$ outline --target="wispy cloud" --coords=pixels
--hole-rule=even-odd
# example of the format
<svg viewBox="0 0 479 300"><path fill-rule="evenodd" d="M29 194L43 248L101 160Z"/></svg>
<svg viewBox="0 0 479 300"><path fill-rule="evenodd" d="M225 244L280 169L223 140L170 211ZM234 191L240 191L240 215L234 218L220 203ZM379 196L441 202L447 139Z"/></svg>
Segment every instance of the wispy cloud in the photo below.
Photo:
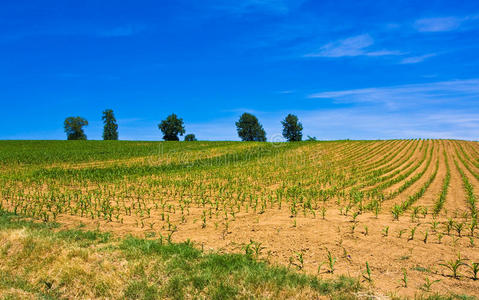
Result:
<svg viewBox="0 0 479 300"><path fill-rule="evenodd" d="M470 22L477 21L479 17L478 15L470 15L463 17L454 17L456 16L445 17L427 18L416 20L414 27L420 32L444 32L453 31L458 29L463 26L466 22Z"/></svg>
<svg viewBox="0 0 479 300"><path fill-rule="evenodd" d="M431 57L433 57L437 55L436 53L429 53L431 54L427 54L419 56L408 57L403 59L400 63L403 64L413 64L422 62L427 59Z"/></svg>
<svg viewBox="0 0 479 300"><path fill-rule="evenodd" d="M407 106L429 105L432 103L444 103L453 105L457 107L467 105L477 104L479 101L479 79L470 79L468 80L457 80L428 83L403 85L397 86L359 89L325 92L318 93L309 95L309 98L326 99L331 99L336 102L341 103L369 103L382 104L393 110Z"/></svg>
<svg viewBox="0 0 479 300"><path fill-rule="evenodd" d="M327 57L336 58L343 57L366 56L374 56L397 55L401 55L400 51L382 50L374 51L369 49L374 43L374 39L368 34L364 34L355 36L329 43L321 47L318 52L312 53L305 55L307 57Z"/></svg>
<svg viewBox="0 0 479 300"><path fill-rule="evenodd" d="M307 112L299 115L304 127L305 134L314 135L321 139L337 139L342 138L365 139L417 138L433 138L477 140L477 133L479 129L479 112L470 112L465 110L443 109L433 113L421 111L407 113L393 112L385 112L380 109L371 110L370 108L356 107L358 108L336 109Z"/></svg>
<svg viewBox="0 0 479 300"><path fill-rule="evenodd" d="M451 31L456 29L460 26L464 19L453 17L445 17L443 18L429 18L417 20L415 23L415 27L418 31L423 32L436 32Z"/></svg>

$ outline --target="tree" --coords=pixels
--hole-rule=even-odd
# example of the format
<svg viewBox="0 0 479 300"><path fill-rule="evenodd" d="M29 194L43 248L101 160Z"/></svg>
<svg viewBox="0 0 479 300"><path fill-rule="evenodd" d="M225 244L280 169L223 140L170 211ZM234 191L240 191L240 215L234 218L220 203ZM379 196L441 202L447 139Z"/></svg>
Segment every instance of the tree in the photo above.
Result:
<svg viewBox="0 0 479 300"><path fill-rule="evenodd" d="M237 128L238 136L244 141L266 141L266 134L262 126L254 115L247 113L243 113L240 118L238 122L235 123Z"/></svg>
<svg viewBox="0 0 479 300"><path fill-rule="evenodd" d="M290 142L301 141L302 139L302 132L303 128L302 124L298 121L298 117L292 114L288 114L286 118L281 122L283 126L283 136Z"/></svg>
<svg viewBox="0 0 479 300"><path fill-rule="evenodd" d="M118 140L118 125L116 119L114 115L113 110L109 109L105 110L103 113L102 119L104 123L103 139L106 140Z"/></svg>
<svg viewBox="0 0 479 300"><path fill-rule="evenodd" d="M87 120L80 117L69 117L65 119L64 124L64 130L67 135L67 139L70 140L86 140L87 138L83 130L83 127L88 125L88 121Z"/></svg>
<svg viewBox="0 0 479 300"><path fill-rule="evenodd" d="M197 141L197 140L194 134L189 134L185 135L184 141Z"/></svg>
<svg viewBox="0 0 479 300"><path fill-rule="evenodd" d="M185 132L185 128L183 124L183 119L176 117L178 116L174 113L170 115L158 125L159 129L162 131L163 135L163 139L166 141L179 141L179 139L178 134L182 136Z"/></svg>

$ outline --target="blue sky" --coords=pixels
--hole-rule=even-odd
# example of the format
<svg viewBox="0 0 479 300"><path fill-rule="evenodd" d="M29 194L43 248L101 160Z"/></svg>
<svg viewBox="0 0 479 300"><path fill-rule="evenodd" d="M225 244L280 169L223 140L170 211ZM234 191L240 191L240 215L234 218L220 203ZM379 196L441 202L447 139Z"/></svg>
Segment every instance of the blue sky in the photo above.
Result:
<svg viewBox="0 0 479 300"><path fill-rule="evenodd" d="M187 133L194 133L202 140L238 140L234 123L244 111L255 113L265 128L269 140L277 140L281 132L281 120L289 113L297 114L304 125L304 134L324 139L451 138L478 140L479 133L479 1L347 1L257 0L95 1L46 1L3 0L0 4L0 139L65 139L63 120L69 116L83 116L91 123L85 130L89 139L102 139L101 113L106 107L114 110L119 123L120 140L159 140L162 136L156 125L173 111L184 119Z"/></svg>

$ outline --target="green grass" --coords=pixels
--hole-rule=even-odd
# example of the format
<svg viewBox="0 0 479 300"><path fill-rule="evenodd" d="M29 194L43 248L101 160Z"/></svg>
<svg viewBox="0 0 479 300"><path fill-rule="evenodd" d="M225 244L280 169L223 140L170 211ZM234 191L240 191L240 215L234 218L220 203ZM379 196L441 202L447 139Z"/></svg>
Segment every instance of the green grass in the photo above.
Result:
<svg viewBox="0 0 479 300"><path fill-rule="evenodd" d="M147 156L177 151L187 151L206 150L211 148L224 147L230 147L238 142L199 142L191 143L169 142L117 141L0 141L0 164L30 164L73 163L99 161Z"/></svg>

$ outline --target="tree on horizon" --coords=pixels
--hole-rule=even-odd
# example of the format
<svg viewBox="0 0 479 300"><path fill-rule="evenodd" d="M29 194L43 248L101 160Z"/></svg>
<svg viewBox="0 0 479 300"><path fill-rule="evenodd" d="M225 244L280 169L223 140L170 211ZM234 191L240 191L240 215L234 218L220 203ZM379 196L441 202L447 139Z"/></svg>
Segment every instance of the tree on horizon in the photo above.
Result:
<svg viewBox="0 0 479 300"><path fill-rule="evenodd" d="M67 135L67 140L87 140L87 137L83 129L84 126L88 126L88 121L85 119L81 117L77 116L78 117L69 117L65 119L64 124L64 130Z"/></svg>
<svg viewBox="0 0 479 300"><path fill-rule="evenodd" d="M174 113L170 115L158 125L159 129L162 131L163 135L163 139L166 141L179 141L179 139L178 135L182 136L185 132L185 129L183 119L178 117L178 116Z"/></svg>
<svg viewBox="0 0 479 300"><path fill-rule="evenodd" d="M103 139L106 140L118 140L118 125L116 119L114 115L113 110L109 109L106 109L103 113L102 119L104 123Z"/></svg>
<svg viewBox="0 0 479 300"><path fill-rule="evenodd" d="M257 117L249 113L243 113L240 118L238 122L235 123L237 128L238 136L244 141L258 141L262 142L266 141L266 134L264 130L262 125L258 121Z"/></svg>
<svg viewBox="0 0 479 300"><path fill-rule="evenodd" d="M283 137L289 141L290 142L301 141L302 139L302 132L303 128L302 124L298 121L298 117L297 116L292 114L288 114L286 117L281 123L283 126Z"/></svg>
<svg viewBox="0 0 479 300"><path fill-rule="evenodd" d="M195 134L188 134L186 135L185 136L184 141L197 141Z"/></svg>

